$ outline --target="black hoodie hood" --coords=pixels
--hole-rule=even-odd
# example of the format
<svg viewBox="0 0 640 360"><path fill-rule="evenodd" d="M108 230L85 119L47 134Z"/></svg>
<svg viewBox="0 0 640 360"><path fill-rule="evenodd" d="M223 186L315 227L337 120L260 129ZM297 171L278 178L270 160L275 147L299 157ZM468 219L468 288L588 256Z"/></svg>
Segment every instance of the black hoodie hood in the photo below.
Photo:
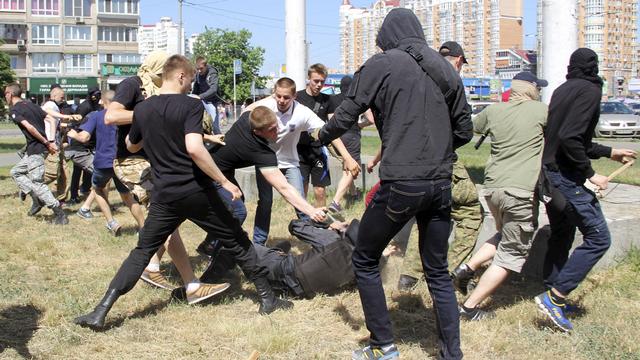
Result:
<svg viewBox="0 0 640 360"><path fill-rule="evenodd" d="M398 47L400 43L411 42L421 42L426 43L422 27L417 17L411 10L403 8L395 8L390 11L385 18L378 33L376 40L376 45L385 51Z"/></svg>
<svg viewBox="0 0 640 360"><path fill-rule="evenodd" d="M586 80L596 84L602 87L603 85L603 80L598 74L599 71L598 66L598 56L593 50L586 48L580 48L573 52L570 58L570 63L568 67L568 72L566 76L567 79L572 79L577 78Z"/></svg>

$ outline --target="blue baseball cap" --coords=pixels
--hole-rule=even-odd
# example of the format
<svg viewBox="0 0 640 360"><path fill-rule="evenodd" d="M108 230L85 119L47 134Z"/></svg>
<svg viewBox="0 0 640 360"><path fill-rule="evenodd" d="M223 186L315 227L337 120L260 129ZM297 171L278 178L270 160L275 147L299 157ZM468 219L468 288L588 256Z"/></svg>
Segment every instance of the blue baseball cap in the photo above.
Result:
<svg viewBox="0 0 640 360"><path fill-rule="evenodd" d="M548 85L548 81L542 79L538 79L533 73L526 71L524 71L519 73L514 76L513 80L517 80L526 81L531 83L535 83L540 88L549 86Z"/></svg>

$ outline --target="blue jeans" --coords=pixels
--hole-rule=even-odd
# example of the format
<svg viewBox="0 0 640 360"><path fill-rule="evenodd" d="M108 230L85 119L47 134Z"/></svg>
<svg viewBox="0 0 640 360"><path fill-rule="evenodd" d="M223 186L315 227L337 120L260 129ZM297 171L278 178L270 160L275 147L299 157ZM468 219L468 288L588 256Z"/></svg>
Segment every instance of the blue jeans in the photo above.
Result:
<svg viewBox="0 0 640 360"><path fill-rule="evenodd" d="M441 180L389 181L384 181L363 214L352 260L367 327L371 334L370 341L372 345L381 346L389 344L394 341L379 268L379 262L383 251L390 241L411 218L416 217L419 233L419 249L428 287L433 301L439 338L441 359L462 359L460 347L459 312L452 282L448 271L447 254L450 229L451 191L451 180Z"/></svg>
<svg viewBox="0 0 640 360"><path fill-rule="evenodd" d="M203 101L203 105L204 105L206 111L208 112L212 119L212 128L213 134L221 134L221 131L219 123L219 115L215 104Z"/></svg>
<svg viewBox="0 0 640 360"><path fill-rule="evenodd" d="M273 193L272 186L264 178L258 169L256 169L256 177L258 192L258 201L254 223L253 242L259 244L264 245L267 240L270 228L271 210L273 198ZM304 196L303 183L301 173L298 167L279 169L285 176L288 183L292 185L298 191L303 198ZM298 218L303 219L308 217L303 213L297 210L296 211Z"/></svg>
<svg viewBox="0 0 640 360"><path fill-rule="evenodd" d="M593 267L606 252L611 245L611 237L607 224L596 196L582 185L584 180L575 174L544 169L545 173L551 184L557 188L564 196L567 202L564 211L559 211L547 205L547 212L549 219L551 231L543 272L545 287L554 288L566 296L579 285ZM568 256L575 237L576 227L583 234L583 243L575 249L573 253Z"/></svg>

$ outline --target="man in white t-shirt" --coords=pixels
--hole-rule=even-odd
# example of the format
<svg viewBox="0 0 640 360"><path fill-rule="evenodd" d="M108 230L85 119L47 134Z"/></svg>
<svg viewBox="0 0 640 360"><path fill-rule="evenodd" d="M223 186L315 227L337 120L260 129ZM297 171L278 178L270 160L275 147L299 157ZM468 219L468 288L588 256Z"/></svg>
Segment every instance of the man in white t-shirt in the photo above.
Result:
<svg viewBox="0 0 640 360"><path fill-rule="evenodd" d="M42 105L42 109L48 114L45 120L45 129L47 140L55 142L60 151L54 154L48 154L45 160L45 170L44 183L49 184L55 181L55 190L52 191L59 201L66 199L67 188L66 169L66 164L63 153L63 146L61 138L58 133L62 121L72 121L79 120L82 116L62 114L58 105L65 101L65 94L63 89L59 87L54 87L50 92L50 99Z"/></svg>
<svg viewBox="0 0 640 360"><path fill-rule="evenodd" d="M299 161L297 147L301 132L306 131L310 133L322 127L325 123L310 109L300 104L295 100L296 94L295 82L289 78L283 77L276 82L273 95L257 102L246 108L245 111L249 111L258 106L266 106L276 113L278 121L278 137L276 142L273 146L278 160L278 166L288 180L304 197L302 177L299 168ZM259 197L255 220L253 239L254 243L262 244L266 243L269 231L272 200L272 187L262 176L258 171L256 177ZM351 171L355 178L360 172L359 165L349 154L339 138L331 143L343 158L343 166L345 170ZM299 218L304 214L298 213Z"/></svg>

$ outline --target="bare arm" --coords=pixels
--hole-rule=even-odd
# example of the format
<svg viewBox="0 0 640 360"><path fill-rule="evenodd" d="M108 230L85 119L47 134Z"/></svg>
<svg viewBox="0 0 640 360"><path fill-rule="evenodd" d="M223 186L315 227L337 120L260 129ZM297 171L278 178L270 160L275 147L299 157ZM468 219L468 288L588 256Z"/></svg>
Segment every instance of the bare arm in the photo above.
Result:
<svg viewBox="0 0 640 360"><path fill-rule="evenodd" d="M220 184L224 188L232 194L232 201L241 198L242 194L239 188L229 181L219 169L204 145L202 135L197 133L187 133L185 137L186 148L189 155L197 166L212 179Z"/></svg>
<svg viewBox="0 0 640 360"><path fill-rule="evenodd" d="M73 120L78 120L82 119L82 115L66 115L51 109L44 107L43 109L49 116L61 119L75 121Z"/></svg>
<svg viewBox="0 0 640 360"><path fill-rule="evenodd" d="M288 183L284 175L277 168L272 167L270 168L260 168L261 173L269 184L279 192L285 199L288 202L297 209L308 215L315 221L322 222L325 216L323 209L316 209L306 201L292 185Z"/></svg>
<svg viewBox="0 0 640 360"><path fill-rule="evenodd" d="M331 143L343 158L343 169L350 172L354 178L358 178L357 177L361 170L359 165L353 158L349 153L340 138L335 138Z"/></svg>
<svg viewBox="0 0 640 360"><path fill-rule="evenodd" d="M363 115L366 120L366 122L359 123L359 126L361 129L369 126L374 124L375 122L375 120L372 112L371 109L367 109L367 111L365 111Z"/></svg>
<svg viewBox="0 0 640 360"><path fill-rule="evenodd" d="M213 143L215 144L226 145L226 143L224 141L224 135L222 134L218 134L214 135L210 134L204 134L203 137L204 141Z"/></svg>
<svg viewBox="0 0 640 360"><path fill-rule="evenodd" d="M57 133L56 124L56 119L49 115L47 115L44 120L45 120L45 125L49 127L49 130L52 137L53 138L48 140L54 140L56 137L56 131Z"/></svg>
<svg viewBox="0 0 640 360"><path fill-rule="evenodd" d="M133 111L127 110L125 108L121 103L114 101L109 104L104 119L106 125L127 125L132 123L133 119Z"/></svg>
<svg viewBox="0 0 640 360"><path fill-rule="evenodd" d="M367 165L367 171L368 173L372 173L373 172L373 168L380 162L382 154L382 148L380 147L377 152L373 159L371 159Z"/></svg>
<svg viewBox="0 0 640 360"><path fill-rule="evenodd" d="M76 130L72 129L67 132L67 136L82 143L86 143L91 139L91 135L90 133L86 131L82 131L78 132Z"/></svg>
<svg viewBox="0 0 640 360"><path fill-rule="evenodd" d="M125 140L128 152L135 153L139 151L143 148L143 145L144 141L141 141L135 144L131 143L128 134Z"/></svg>

